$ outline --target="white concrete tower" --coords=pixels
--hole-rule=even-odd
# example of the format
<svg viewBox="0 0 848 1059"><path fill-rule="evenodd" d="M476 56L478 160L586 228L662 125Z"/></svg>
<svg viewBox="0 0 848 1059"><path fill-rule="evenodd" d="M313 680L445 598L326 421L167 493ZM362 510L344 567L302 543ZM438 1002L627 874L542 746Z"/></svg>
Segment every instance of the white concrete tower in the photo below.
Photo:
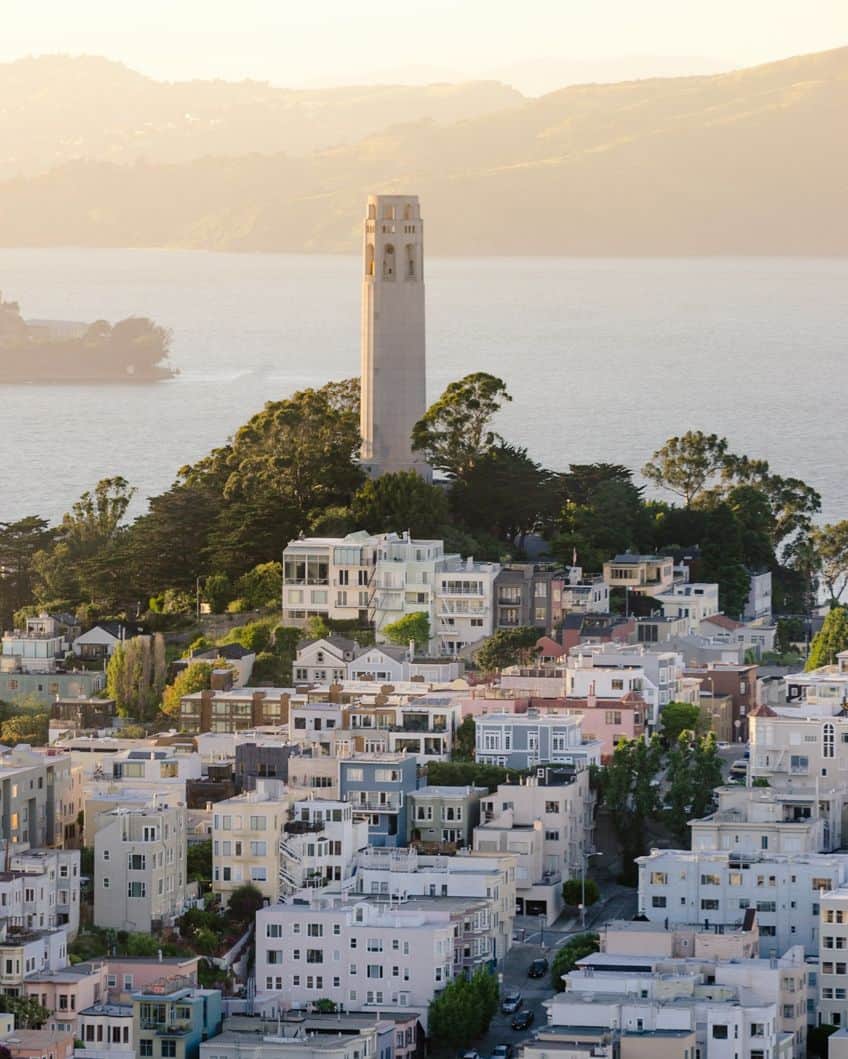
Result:
<svg viewBox="0 0 848 1059"><path fill-rule="evenodd" d="M369 195L364 230L361 329L361 403L362 461L373 477L402 470L413 470L429 481L431 470L419 455L411 451L410 436L413 427L426 411L425 299L423 269L423 234L418 197L409 195Z"/></svg>

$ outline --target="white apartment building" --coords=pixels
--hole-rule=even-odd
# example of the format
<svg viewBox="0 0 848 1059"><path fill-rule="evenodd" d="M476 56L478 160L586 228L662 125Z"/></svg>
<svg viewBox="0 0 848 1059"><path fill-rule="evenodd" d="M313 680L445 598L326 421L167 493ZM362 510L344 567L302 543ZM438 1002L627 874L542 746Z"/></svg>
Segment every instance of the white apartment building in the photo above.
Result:
<svg viewBox="0 0 848 1059"><path fill-rule="evenodd" d="M302 625L311 616L316 615L335 620L347 620L367 624L372 607L373 584L377 559L377 549L382 538L360 531L341 538L305 538L289 542L283 552L283 622L287 625Z"/></svg>
<svg viewBox="0 0 848 1059"><path fill-rule="evenodd" d="M805 705L829 707L829 712L837 714L848 701L848 650L836 654L836 664L823 666L811 671L785 675L788 702Z"/></svg>
<svg viewBox="0 0 848 1059"><path fill-rule="evenodd" d="M705 850L653 850L650 854L637 859L639 874L639 913L652 922L672 928L707 923L714 929L730 929L742 923L748 910L755 909L760 939L760 954L765 957L786 951L794 946L802 946L809 956L818 952L822 894L848 884L848 855L832 853L751 853Z"/></svg>
<svg viewBox="0 0 848 1059"><path fill-rule="evenodd" d="M134 1059L133 1004L103 1002L93 1004L79 1012L77 1036L84 1047L75 1049L75 1059Z"/></svg>
<svg viewBox="0 0 848 1059"><path fill-rule="evenodd" d="M491 635L494 630L494 583L501 566L496 563L475 562L470 558L449 557L439 572L436 589L435 608L435 622L431 627L434 634L436 654L452 656L460 654L464 649Z"/></svg>
<svg viewBox="0 0 848 1059"><path fill-rule="evenodd" d="M750 770L752 779L763 778L787 790L814 789L827 792L848 785L848 717L807 709L803 704L776 710L760 706L749 715L750 737Z"/></svg>
<svg viewBox="0 0 848 1059"><path fill-rule="evenodd" d="M0 892L0 915L8 917L10 923L30 929L64 927L70 941L78 934L80 914L80 854L78 850L43 849L12 853L7 867L18 885L11 887L15 900L7 905L5 893Z"/></svg>
<svg viewBox="0 0 848 1059"><path fill-rule="evenodd" d="M400 534L385 534L378 546L374 594L371 617L377 631L407 615L418 612L427 613L432 633L435 629L435 591L439 572L444 569L447 562L460 560L458 555L445 556L443 541L434 540L414 540L406 533Z"/></svg>
<svg viewBox="0 0 848 1059"><path fill-rule="evenodd" d="M94 849L94 923L99 927L146 933L173 922L186 908L188 896L186 873L186 810L184 806L152 805L144 808L116 809L101 813L95 822Z"/></svg>
<svg viewBox="0 0 848 1059"><path fill-rule="evenodd" d="M661 707L672 701L698 702L684 676L684 658L676 650L665 650L660 647L649 649L644 645L611 644L582 644L570 650L567 663L566 692L567 697L585 698L591 693L589 689L593 685L595 698L619 698L631 691L637 691L653 708L655 724Z"/></svg>
<svg viewBox="0 0 848 1059"><path fill-rule="evenodd" d="M830 1024L844 1029L848 1024L848 888L835 888L821 894L821 903L819 949L817 1024Z"/></svg>
<svg viewBox="0 0 848 1059"><path fill-rule="evenodd" d="M63 845L68 824L68 806L73 804L72 793L75 781L69 755L49 749L40 753L24 743L12 748L0 747L0 839L21 850Z"/></svg>
<svg viewBox="0 0 848 1059"><path fill-rule="evenodd" d="M586 853L592 847L593 825L593 795L589 789L589 769L579 766L569 769L549 767L539 767L537 776L528 778L520 784L500 785L495 793L480 800L481 821L473 836L474 851L485 854L508 853L516 856L515 883L516 910L519 914L545 916L548 924L554 923L562 909L562 884L572 878L579 878L586 862Z"/></svg>
<svg viewBox="0 0 848 1059"><path fill-rule="evenodd" d="M277 902L280 891L280 872L279 849L283 826L288 817L288 808L292 797L281 780L257 778L256 789L215 804L212 819L213 865L212 889L226 906L233 891L246 883L254 885L269 902Z"/></svg>
<svg viewBox="0 0 848 1059"><path fill-rule="evenodd" d="M279 842L279 892L286 896L317 889L340 893L350 890L355 883L357 855L368 846L368 822L359 818L354 819L353 808L348 802L318 798L309 798L292 804L289 818L284 823Z"/></svg>
<svg viewBox="0 0 848 1059"><path fill-rule="evenodd" d="M431 997L454 978L454 915L446 903L452 899L430 899L427 909L414 902L390 907L366 898L348 901L337 898L316 898L311 902L278 903L259 910L256 917L256 960L257 1006L262 1010L300 1006L324 998L351 1009L375 1009L390 1007L408 1007L419 1011L424 1022Z"/></svg>
<svg viewBox="0 0 848 1059"><path fill-rule="evenodd" d="M661 604L664 616L688 619L690 630L697 629L701 621L719 612L719 586L713 583L686 582L672 584L662 592L654 595L654 599Z"/></svg>
<svg viewBox="0 0 848 1059"><path fill-rule="evenodd" d="M511 946L514 919L516 912L516 858L513 854L466 852L452 856L424 855L411 848L371 848L362 851L357 858L356 892L400 905L411 897L440 897L463 898L485 901L489 912L488 928L492 940L491 959L500 961Z"/></svg>
<svg viewBox="0 0 848 1059"><path fill-rule="evenodd" d="M158 794L171 803L186 802L186 780L199 779L202 773L202 760L198 753L176 753L170 748L152 748L130 749L117 752L99 768L95 767L94 776L85 783L87 795L101 793L104 789L111 793L119 792L123 788L149 791L151 795Z"/></svg>
<svg viewBox="0 0 848 1059"><path fill-rule="evenodd" d="M67 945L68 940L65 928L13 931L7 922L0 924L0 992L19 996L24 993L24 983L27 976L34 974L62 970L68 963Z"/></svg>

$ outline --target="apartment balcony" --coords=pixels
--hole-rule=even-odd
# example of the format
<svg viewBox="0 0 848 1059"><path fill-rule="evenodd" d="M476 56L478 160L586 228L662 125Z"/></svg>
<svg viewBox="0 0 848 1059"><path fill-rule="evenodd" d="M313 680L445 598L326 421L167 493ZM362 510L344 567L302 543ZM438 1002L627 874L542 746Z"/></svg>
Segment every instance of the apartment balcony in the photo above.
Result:
<svg viewBox="0 0 848 1059"><path fill-rule="evenodd" d="M398 802L381 802L375 799L359 800L348 799L351 806L354 811L388 814L396 814L401 811L402 805Z"/></svg>
<svg viewBox="0 0 848 1059"><path fill-rule="evenodd" d="M284 831L288 834L298 835L312 833L318 833L325 830L325 825L323 822L297 819L288 821L284 824Z"/></svg>

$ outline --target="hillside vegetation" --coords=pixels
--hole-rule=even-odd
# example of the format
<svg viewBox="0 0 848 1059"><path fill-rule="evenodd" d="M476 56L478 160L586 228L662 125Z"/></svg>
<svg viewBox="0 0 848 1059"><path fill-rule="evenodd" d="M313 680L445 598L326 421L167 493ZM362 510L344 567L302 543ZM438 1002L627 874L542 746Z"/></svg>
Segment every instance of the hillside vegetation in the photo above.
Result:
<svg viewBox="0 0 848 1059"><path fill-rule="evenodd" d="M0 184L5 209L1 240L6 245L174 246L217 249L351 252L357 248L365 193L369 191L412 191L421 195L430 254L674 255L681 254L840 254L848 252L848 212L844 208L848 171L848 139L840 133L848 107L848 47L720 75L572 87L532 100L489 86L497 103L447 122L422 106L402 108L406 120L307 153L288 144L285 152L202 157L171 163L118 164L92 152L35 177L25 176ZM266 125L266 145L277 143L279 116L274 110ZM380 89L384 97L430 90Z"/></svg>

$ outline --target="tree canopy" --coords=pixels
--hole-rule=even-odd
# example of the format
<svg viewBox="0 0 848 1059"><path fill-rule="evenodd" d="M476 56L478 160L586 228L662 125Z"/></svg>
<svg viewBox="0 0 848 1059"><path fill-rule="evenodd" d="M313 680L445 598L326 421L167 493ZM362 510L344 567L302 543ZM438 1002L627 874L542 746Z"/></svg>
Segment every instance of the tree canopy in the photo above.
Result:
<svg viewBox="0 0 848 1059"><path fill-rule="evenodd" d="M424 612L415 612L404 616L396 621L385 626L382 631L388 641L393 644L406 646L413 641L418 651L426 651L430 641L430 624L428 615Z"/></svg>
<svg viewBox="0 0 848 1059"><path fill-rule="evenodd" d="M848 610L842 606L832 608L828 613L820 630L813 639L805 668L809 671L828 665L835 664L837 654L848 649Z"/></svg>

